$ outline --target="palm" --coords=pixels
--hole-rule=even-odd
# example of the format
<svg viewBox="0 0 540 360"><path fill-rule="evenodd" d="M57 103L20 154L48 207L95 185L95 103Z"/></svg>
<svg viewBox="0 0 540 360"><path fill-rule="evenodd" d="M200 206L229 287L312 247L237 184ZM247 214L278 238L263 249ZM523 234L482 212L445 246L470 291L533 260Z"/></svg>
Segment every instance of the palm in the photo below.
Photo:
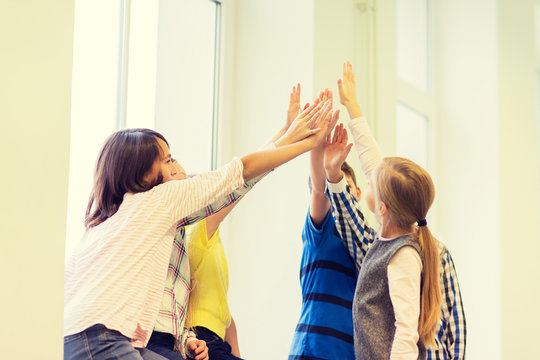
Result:
<svg viewBox="0 0 540 360"><path fill-rule="evenodd" d="M344 162L348 154L347 148L347 144L336 143L334 144L326 145L324 155L324 161L327 168L340 168L342 163Z"/></svg>
<svg viewBox="0 0 540 360"><path fill-rule="evenodd" d="M326 144L324 152L324 165L327 170L332 169L340 169L347 156L350 151L352 144L347 144L348 140L348 136L347 131L343 127L343 123L335 127L333 137L332 135L328 135L326 140Z"/></svg>
<svg viewBox="0 0 540 360"><path fill-rule="evenodd" d="M342 104L346 106L350 103L356 101L356 87L354 78L354 74L352 70L352 66L348 61L343 64L343 68L342 79L338 79L338 86L341 105Z"/></svg>

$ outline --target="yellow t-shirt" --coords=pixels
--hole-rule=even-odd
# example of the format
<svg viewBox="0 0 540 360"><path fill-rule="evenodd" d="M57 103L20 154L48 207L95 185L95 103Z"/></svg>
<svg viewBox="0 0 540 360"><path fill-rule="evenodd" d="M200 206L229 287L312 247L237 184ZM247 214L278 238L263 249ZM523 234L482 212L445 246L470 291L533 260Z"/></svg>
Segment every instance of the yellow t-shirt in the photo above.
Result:
<svg viewBox="0 0 540 360"><path fill-rule="evenodd" d="M186 237L188 248L188 254L193 282L192 283L193 289L191 295L193 303L191 326L204 326L224 339L226 329L230 326L231 318L227 300L228 285L229 279L227 262L224 249L219 234L219 227L209 240L206 229L206 220L203 220L187 228Z"/></svg>

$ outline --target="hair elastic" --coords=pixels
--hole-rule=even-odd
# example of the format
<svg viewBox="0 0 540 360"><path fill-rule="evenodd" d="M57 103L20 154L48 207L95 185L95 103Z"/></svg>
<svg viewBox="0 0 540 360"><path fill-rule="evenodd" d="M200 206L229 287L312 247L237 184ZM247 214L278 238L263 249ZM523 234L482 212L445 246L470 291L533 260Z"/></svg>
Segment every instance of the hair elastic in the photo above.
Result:
<svg viewBox="0 0 540 360"><path fill-rule="evenodd" d="M418 221L417 224L419 227L426 226L427 224L427 223L426 219L425 219Z"/></svg>

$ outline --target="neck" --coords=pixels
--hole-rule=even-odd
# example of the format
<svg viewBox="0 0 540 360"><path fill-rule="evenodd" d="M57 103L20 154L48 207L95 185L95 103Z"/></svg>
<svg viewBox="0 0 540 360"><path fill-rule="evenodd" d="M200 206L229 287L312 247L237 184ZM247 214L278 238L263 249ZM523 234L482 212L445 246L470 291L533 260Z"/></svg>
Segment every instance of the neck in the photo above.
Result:
<svg viewBox="0 0 540 360"><path fill-rule="evenodd" d="M387 239L391 239L395 238L411 233L411 229L407 228L403 228L390 223L384 222L381 225L380 236L383 238Z"/></svg>

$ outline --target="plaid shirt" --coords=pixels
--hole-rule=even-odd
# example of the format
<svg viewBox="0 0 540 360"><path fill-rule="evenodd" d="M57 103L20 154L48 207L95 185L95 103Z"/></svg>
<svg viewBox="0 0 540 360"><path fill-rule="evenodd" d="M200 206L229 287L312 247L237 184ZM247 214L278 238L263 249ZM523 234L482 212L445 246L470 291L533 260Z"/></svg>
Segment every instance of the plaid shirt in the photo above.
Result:
<svg viewBox="0 0 540 360"><path fill-rule="evenodd" d="M184 358L187 356L185 351L188 340L195 338L195 334L184 327L190 291L190 269L185 246L185 227L195 223L211 215L216 213L240 199L259 181L267 174L265 173L245 183L243 187L238 190L234 191L203 209L193 214L178 221L176 227L176 233L173 245L172 252L168 268L164 291L160 308L154 329L156 331L172 334L176 340L175 349L181 353Z"/></svg>
<svg viewBox="0 0 540 360"><path fill-rule="evenodd" d="M457 276L452 258L449 252L443 244L439 242L439 252L441 260L439 269L440 275L440 285L442 292L442 304L441 308L442 316L439 328L436 334L436 348L427 348L427 360L444 359L464 359L466 342L466 323ZM375 230L369 226L360 208L360 204L352 194L344 179L338 184L327 183L326 192L332 203L332 212L335 219L337 229L356 265L359 270L368 249L377 236Z"/></svg>

